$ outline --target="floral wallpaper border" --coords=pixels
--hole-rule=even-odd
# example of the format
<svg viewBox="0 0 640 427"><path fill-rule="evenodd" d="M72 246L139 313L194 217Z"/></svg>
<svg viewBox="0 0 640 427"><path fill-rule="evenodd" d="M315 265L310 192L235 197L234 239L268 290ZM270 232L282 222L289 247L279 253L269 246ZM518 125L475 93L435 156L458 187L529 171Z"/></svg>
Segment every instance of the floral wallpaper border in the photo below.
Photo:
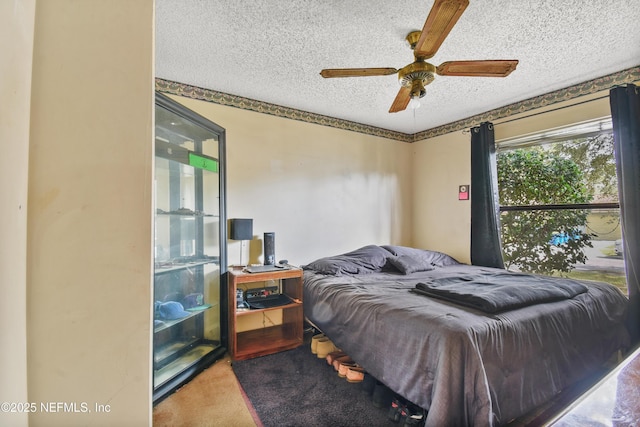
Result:
<svg viewBox="0 0 640 427"><path fill-rule="evenodd" d="M382 137L409 143L473 127L485 121L491 121L583 96L609 89L615 86L640 81L640 65L625 70L532 98L447 124L413 134L408 134L313 113L250 99L221 92L157 78L155 82L156 90L167 93L191 98L295 120Z"/></svg>

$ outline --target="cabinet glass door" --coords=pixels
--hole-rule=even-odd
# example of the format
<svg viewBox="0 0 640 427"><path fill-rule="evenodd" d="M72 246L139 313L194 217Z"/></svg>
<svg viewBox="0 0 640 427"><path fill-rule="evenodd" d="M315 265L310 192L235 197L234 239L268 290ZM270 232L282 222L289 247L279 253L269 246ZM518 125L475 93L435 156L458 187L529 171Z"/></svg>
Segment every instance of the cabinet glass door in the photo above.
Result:
<svg viewBox="0 0 640 427"><path fill-rule="evenodd" d="M155 137L155 177L154 181L155 203L154 242L154 323L153 332L154 400L158 400L178 387L225 352L222 320L225 316L221 288L222 266L226 265L225 249L224 186L224 130L167 97L157 93Z"/></svg>

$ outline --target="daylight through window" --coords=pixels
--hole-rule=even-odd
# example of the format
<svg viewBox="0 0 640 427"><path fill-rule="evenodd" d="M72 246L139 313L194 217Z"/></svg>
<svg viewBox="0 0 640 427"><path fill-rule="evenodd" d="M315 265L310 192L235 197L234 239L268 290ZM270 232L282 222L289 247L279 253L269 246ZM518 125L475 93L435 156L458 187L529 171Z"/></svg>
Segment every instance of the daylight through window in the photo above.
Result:
<svg viewBox="0 0 640 427"><path fill-rule="evenodd" d="M497 142L497 161L502 245L505 267L510 270L602 281L616 285L627 295L626 282L622 252L619 204L611 119L606 118L534 135Z"/></svg>

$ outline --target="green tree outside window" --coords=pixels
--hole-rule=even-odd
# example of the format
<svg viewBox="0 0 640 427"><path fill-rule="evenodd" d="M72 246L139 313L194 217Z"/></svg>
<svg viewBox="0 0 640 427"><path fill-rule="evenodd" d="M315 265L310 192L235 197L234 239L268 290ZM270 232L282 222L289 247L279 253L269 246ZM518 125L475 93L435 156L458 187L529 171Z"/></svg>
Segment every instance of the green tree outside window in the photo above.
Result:
<svg viewBox="0 0 640 427"><path fill-rule="evenodd" d="M541 274L550 274L570 271L576 263L586 263L586 258L582 249L586 246L592 247L591 236L585 229L588 211L584 209L556 210L534 210L527 210L503 212L501 216L501 235L505 268ZM501 206L578 204L591 203L594 191L587 186L580 165L560 152L537 147L499 152L497 157L499 200Z"/></svg>

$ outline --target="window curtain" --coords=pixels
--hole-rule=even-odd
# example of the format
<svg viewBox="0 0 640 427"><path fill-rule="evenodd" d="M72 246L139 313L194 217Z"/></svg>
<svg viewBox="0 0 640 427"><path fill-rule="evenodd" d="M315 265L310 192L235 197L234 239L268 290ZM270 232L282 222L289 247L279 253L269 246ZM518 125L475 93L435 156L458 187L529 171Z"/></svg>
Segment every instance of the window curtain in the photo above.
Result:
<svg viewBox="0 0 640 427"><path fill-rule="evenodd" d="M640 339L640 251L639 247L640 237L640 89L634 85L630 84L625 86L617 87L610 90L610 102L614 134L614 147L620 204L621 227L623 239L623 252L630 303L628 328L634 343L638 343Z"/></svg>
<svg viewBox="0 0 640 427"><path fill-rule="evenodd" d="M493 124L486 121L479 126L471 128L471 263L475 265L499 268L504 268L500 236L499 204L495 142Z"/></svg>

